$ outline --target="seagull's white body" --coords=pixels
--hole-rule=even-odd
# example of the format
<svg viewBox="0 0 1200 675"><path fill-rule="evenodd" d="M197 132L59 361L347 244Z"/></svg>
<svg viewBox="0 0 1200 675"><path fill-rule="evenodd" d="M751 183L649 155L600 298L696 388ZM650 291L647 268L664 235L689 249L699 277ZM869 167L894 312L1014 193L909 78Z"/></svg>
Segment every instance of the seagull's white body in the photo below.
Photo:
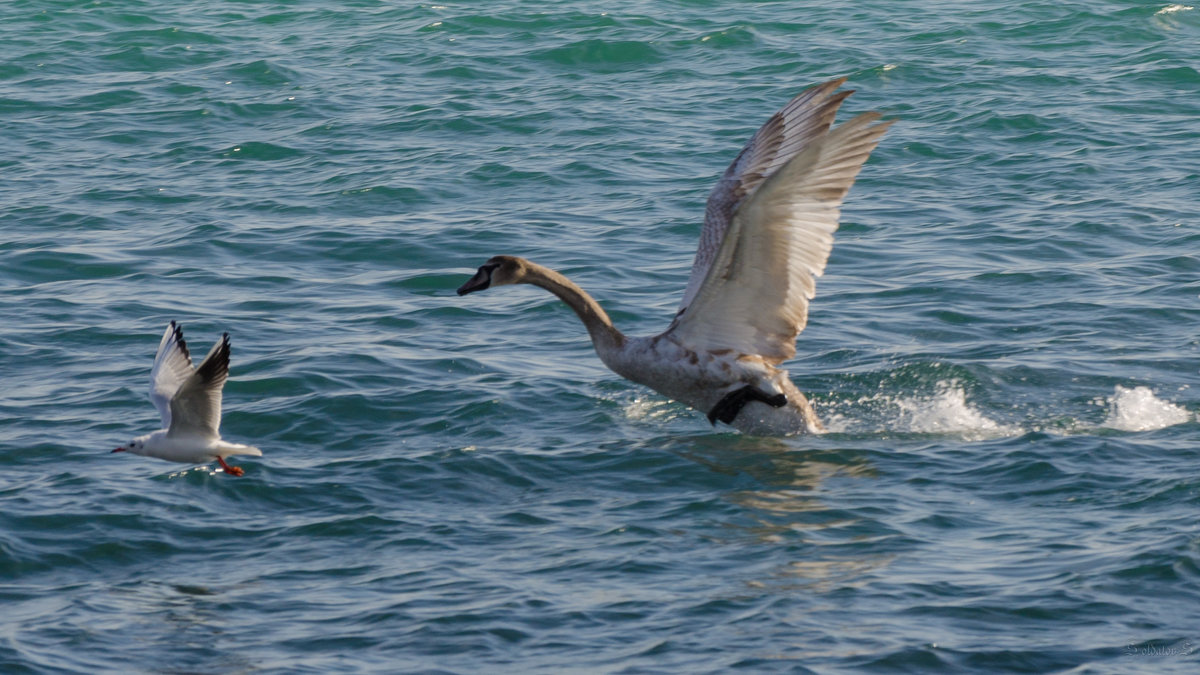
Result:
<svg viewBox="0 0 1200 675"><path fill-rule="evenodd" d="M228 442L217 438L194 435L171 437L169 430L159 430L133 440L141 442L141 448L135 450L127 447L126 450L132 453L180 463L202 464L240 454L244 455L261 456L262 452L258 448L242 444Z"/></svg>
<svg viewBox="0 0 1200 675"><path fill-rule="evenodd" d="M494 256L458 291L460 295L500 285L530 283L549 290L569 305L586 325L599 358L614 372L708 414L710 421L723 420L745 433L772 435L823 431L812 406L778 365L795 355L795 339L806 323L808 307L831 250L842 200L890 122L876 123L881 115L869 111L833 128L834 115L850 91L834 93L845 78L821 84L798 95L757 131L709 194L704 227L686 291L674 320L662 335L630 339L618 331L595 300L563 275L524 259L510 256Z"/></svg>
<svg viewBox="0 0 1200 675"><path fill-rule="evenodd" d="M228 465L224 459L233 455L263 455L258 448L222 440L219 433L223 386L228 376L230 345L228 333L221 337L198 367L194 367L180 327L173 320L162 336L151 375L150 398L160 413L163 429L136 438L115 450L182 463L201 464L216 461L231 475L242 475L242 469Z"/></svg>

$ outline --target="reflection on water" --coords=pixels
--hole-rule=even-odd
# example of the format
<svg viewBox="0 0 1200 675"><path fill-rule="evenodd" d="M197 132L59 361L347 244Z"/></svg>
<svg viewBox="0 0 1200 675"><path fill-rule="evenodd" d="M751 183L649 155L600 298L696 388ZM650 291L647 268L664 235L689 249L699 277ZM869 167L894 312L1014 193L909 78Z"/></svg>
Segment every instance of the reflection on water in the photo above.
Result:
<svg viewBox="0 0 1200 675"><path fill-rule="evenodd" d="M768 589L778 592L801 590L814 593L825 593L847 588L862 588L868 586L876 572L888 566L897 557L893 555L875 555L859 558L794 561L780 568L775 576L766 582L754 581L747 582L754 587Z"/></svg>
<svg viewBox="0 0 1200 675"><path fill-rule="evenodd" d="M802 556L775 567L767 578L747 581L749 586L780 592L803 590L820 593L865 585L875 572L889 565L896 555L854 555L854 543L894 532L876 529L874 521L857 513L831 507L823 498L826 482L835 477L859 480L873 480L877 473L866 459L850 451L815 450L798 447L798 440L726 435L679 438L666 449L724 475L746 474L759 486L728 492L725 499L742 508L748 519L728 522L728 543L747 543L793 548Z"/></svg>

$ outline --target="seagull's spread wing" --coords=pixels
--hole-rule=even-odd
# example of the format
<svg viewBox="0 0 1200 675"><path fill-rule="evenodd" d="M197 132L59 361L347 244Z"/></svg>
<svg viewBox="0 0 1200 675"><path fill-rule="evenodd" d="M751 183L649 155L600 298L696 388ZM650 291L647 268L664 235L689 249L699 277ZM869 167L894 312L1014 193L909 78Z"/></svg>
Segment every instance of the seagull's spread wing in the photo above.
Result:
<svg viewBox="0 0 1200 675"><path fill-rule="evenodd" d="M854 90L833 93L847 78L839 78L811 88L798 95L768 120L754 135L727 169L710 194L707 202L705 220L691 274L679 311L685 310L691 303L703 282L738 209L763 181L813 142L827 133L841 104Z"/></svg>
<svg viewBox="0 0 1200 675"><path fill-rule="evenodd" d="M199 435L205 437L218 437L219 431L223 386L228 376L230 349L230 337L225 333L195 370L179 387L170 401L171 424L168 431L168 436L189 435Z"/></svg>
<svg viewBox="0 0 1200 675"><path fill-rule="evenodd" d="M731 222L695 295L669 332L689 348L707 350L728 349L761 356L769 362L778 363L795 355L795 339L806 323L808 302L815 294L815 278L823 273L838 222L841 203L867 158L891 122L876 123L879 113L864 113L828 132L823 130L808 139L806 147L769 176L734 208ZM819 107L823 110L835 96Z"/></svg>
<svg viewBox="0 0 1200 675"><path fill-rule="evenodd" d="M188 349L180 328L175 321L171 321L160 342L151 375L150 398L160 413L163 428L169 428L172 421L170 401L182 383L192 375L194 370Z"/></svg>

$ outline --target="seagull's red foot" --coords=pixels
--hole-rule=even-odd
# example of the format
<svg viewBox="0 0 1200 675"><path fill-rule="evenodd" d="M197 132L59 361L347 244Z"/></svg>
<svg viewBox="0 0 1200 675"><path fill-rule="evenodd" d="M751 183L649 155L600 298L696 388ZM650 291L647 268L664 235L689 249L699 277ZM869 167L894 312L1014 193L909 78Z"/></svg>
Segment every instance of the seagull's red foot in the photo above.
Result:
<svg viewBox="0 0 1200 675"><path fill-rule="evenodd" d="M244 470L239 467L227 464L223 458L218 456L217 460L225 472L230 475L239 477L244 475Z"/></svg>

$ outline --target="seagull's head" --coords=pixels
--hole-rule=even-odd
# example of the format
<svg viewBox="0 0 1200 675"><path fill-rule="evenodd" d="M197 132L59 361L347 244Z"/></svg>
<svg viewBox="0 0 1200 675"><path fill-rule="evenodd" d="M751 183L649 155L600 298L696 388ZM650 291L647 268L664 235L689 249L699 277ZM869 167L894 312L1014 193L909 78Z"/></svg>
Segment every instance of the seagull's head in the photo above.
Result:
<svg viewBox="0 0 1200 675"><path fill-rule="evenodd" d="M528 264L523 258L502 255L493 257L483 264L469 280L456 290L459 296L473 292L485 290L491 287L514 284L522 282L529 268Z"/></svg>
<svg viewBox="0 0 1200 675"><path fill-rule="evenodd" d="M140 437L132 440L127 443L112 450L113 453L120 452L128 452L141 455L145 452L146 442L144 437Z"/></svg>

